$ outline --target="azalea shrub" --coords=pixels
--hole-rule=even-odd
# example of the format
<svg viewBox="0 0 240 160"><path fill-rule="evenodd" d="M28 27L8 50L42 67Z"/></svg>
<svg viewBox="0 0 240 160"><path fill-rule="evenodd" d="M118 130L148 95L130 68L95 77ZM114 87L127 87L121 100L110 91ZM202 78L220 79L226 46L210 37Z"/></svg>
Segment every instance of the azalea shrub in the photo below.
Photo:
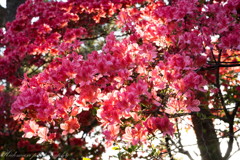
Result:
<svg viewBox="0 0 240 160"><path fill-rule="evenodd" d="M56 158L66 152L65 158L80 159L85 156L94 159L100 159L103 152L112 147L119 151L118 158L123 159L146 158L155 159L173 157L171 145L174 138L179 139L179 123L204 109L208 111L208 117L229 123L230 128L216 133L220 135L227 131L231 134L226 135L230 140L229 146L233 145L233 137L238 134L240 88L239 84L240 26L240 0L171 0L167 1L159 0L73 0L63 1L26 0L17 10L16 19L6 25L6 29L2 29L0 33L0 44L4 51L0 58L0 76L2 85L0 95L1 117L2 121L1 140L8 136L15 136L13 143L17 143L18 153L29 153ZM1 144L1 152L6 151L9 145ZM229 157L232 149L228 149L225 158ZM150 145L157 140L156 148ZM183 146L178 146L179 152L183 151ZM141 146L149 146L144 151Z"/></svg>

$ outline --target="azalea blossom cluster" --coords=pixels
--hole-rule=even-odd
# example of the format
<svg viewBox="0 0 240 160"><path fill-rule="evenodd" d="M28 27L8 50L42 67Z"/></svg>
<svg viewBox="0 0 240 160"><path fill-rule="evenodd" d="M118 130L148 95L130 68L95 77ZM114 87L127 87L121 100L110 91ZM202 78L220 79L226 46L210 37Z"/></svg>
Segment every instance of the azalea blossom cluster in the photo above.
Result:
<svg viewBox="0 0 240 160"><path fill-rule="evenodd" d="M74 0L66 2L62 2L54 1L46 2L42 0L28 0L18 8L16 19L12 22L6 25L7 32L0 30L0 46L6 47L4 55L0 60L0 67L2 71L0 74L0 79L6 79L16 86L21 85L22 78L23 75L16 74L22 66L26 65L29 66L41 66L46 63L49 63L49 59L55 55L62 55L75 50L80 47L81 43L80 39L93 36L93 32L97 24L102 24L107 23L114 13L118 12L121 8L129 6L136 3L141 3L142 0L119 0L113 1L109 0L99 1L89 0L91 1Z"/></svg>
<svg viewBox="0 0 240 160"><path fill-rule="evenodd" d="M239 0L220 1L212 4L194 0L172 0L170 5L163 1L157 1L149 0L145 1L103 0L98 2L94 1L69 0L68 2L46 2L39 0L29 0L18 9L17 19L9 25L1 43L7 45L4 55L0 60L0 65L11 64L12 70L3 67L3 72L0 76L10 79L6 75L14 75L16 70L27 57L40 57L37 62L32 60L32 64L41 66L40 60L45 61L44 56L51 53L52 59L42 72L29 78L25 73L20 92L12 106L11 112L16 120L24 120L23 130L25 138L39 137L39 143L46 141L53 142L57 134L55 128L60 129L62 135L77 133L83 126L79 115L85 111L96 110L93 115L99 122L107 141L108 147L120 137L128 143L134 145L148 142L148 136L156 132L160 132L164 135L174 135L174 125L170 119L172 114L198 112L200 103L197 96L197 92L205 92L204 87L208 82L205 78L204 68L211 67L208 61L213 61L218 53L220 47L225 54L229 48L236 54L235 50L239 50L240 27L238 18L240 5ZM93 51L84 58L78 51L84 38L91 37L91 31L86 26L86 21L90 17L90 25L105 23L109 19L117 13L115 22L123 33L128 34L119 40L112 31L106 38L106 43L100 51ZM210 37L216 35L222 35L216 44ZM37 22L32 22L34 17L38 18ZM34 11L29 9L35 7ZM20 63L15 64L11 61Z"/></svg>

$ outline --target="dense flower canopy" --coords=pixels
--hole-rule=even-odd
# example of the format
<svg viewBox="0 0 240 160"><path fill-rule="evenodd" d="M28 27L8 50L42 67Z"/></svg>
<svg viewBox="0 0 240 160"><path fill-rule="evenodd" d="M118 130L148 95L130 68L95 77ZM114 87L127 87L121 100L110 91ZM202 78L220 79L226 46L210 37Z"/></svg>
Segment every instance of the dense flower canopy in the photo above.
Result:
<svg viewBox="0 0 240 160"><path fill-rule="evenodd" d="M0 78L6 80L20 90L11 107L11 112L15 120L24 122L21 127L25 138L38 137L38 143L48 142L52 143L58 137L77 133L84 129L85 121L81 119L85 112L90 112L92 118L98 121L106 140L106 145L110 146L119 140L119 136L127 145L147 144L150 136L157 132L162 133L162 136L173 135L175 130L172 118L180 114L186 114L200 111L201 98L198 93L209 93L218 94L220 84L212 85L219 77L214 76L217 71L222 75L229 75L224 81L238 84L240 80L231 78L240 70L234 66L239 61L240 39L240 29L239 18L240 0L217 1L213 3L195 0L174 0L168 1L156 0L70 0L66 2L35 0L28 0L19 7L15 21L7 25L6 30L0 33L0 44L5 47L4 55L0 59ZM107 36L103 48L84 55L80 51L85 45L85 41L96 37L94 29L112 23L117 27L117 31L98 36ZM37 68L37 72L32 74L27 68L33 70ZM233 90L237 91L239 96L239 87L234 86ZM223 65L232 65L226 69ZM208 103L214 103L211 97Z"/></svg>

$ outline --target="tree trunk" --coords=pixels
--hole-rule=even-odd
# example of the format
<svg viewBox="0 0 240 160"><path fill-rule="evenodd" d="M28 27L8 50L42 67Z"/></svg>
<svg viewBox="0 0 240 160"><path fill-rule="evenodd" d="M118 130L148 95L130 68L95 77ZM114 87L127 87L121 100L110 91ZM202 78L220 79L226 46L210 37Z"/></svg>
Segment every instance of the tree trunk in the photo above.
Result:
<svg viewBox="0 0 240 160"><path fill-rule="evenodd" d="M201 111L197 113L192 115L192 118L193 126L197 139L197 143L201 154L202 160L221 160L223 159L221 154L220 145L214 128L213 121L212 119L207 117L206 115L209 115L209 110L205 108L201 108Z"/></svg>
<svg viewBox="0 0 240 160"><path fill-rule="evenodd" d="M6 21L6 17L7 13L5 8L3 8L0 4L0 28L5 26Z"/></svg>
<svg viewBox="0 0 240 160"><path fill-rule="evenodd" d="M7 0L7 14L6 21L9 22L13 21L15 18L16 13L17 9L19 6L20 5L26 1L24 0Z"/></svg>
<svg viewBox="0 0 240 160"><path fill-rule="evenodd" d="M3 27L5 27L6 22L10 22L14 20L15 18L16 13L17 9L21 4L25 2L25 0L7 0L7 5L6 7L8 8L2 8L4 7L0 6L0 28Z"/></svg>

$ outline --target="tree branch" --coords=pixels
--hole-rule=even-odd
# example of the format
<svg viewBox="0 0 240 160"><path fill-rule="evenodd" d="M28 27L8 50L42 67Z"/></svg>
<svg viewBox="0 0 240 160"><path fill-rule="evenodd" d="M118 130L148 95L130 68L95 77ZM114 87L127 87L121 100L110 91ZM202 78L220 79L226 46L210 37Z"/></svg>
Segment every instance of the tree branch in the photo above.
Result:
<svg viewBox="0 0 240 160"><path fill-rule="evenodd" d="M229 137L228 148L224 156L224 160L230 159L229 158L229 157L231 153L233 148L234 136L234 127L233 129L235 115L236 115L239 105L240 102L237 102L233 111L231 115L231 118L229 120Z"/></svg>
<svg viewBox="0 0 240 160"><path fill-rule="evenodd" d="M170 160L174 160L173 155L172 155L170 146L169 141L170 139L168 135L165 139L166 143L167 150L170 158Z"/></svg>
<svg viewBox="0 0 240 160"><path fill-rule="evenodd" d="M188 156L190 160L194 160L188 151L184 150L183 147L182 143L181 140L182 142L181 135L178 124L178 120L176 117L175 119L177 131L177 135L178 141L180 147L175 146L179 149L179 152Z"/></svg>
<svg viewBox="0 0 240 160"><path fill-rule="evenodd" d="M7 12L6 8L5 8L0 5L0 28L4 27L6 22L6 18Z"/></svg>

